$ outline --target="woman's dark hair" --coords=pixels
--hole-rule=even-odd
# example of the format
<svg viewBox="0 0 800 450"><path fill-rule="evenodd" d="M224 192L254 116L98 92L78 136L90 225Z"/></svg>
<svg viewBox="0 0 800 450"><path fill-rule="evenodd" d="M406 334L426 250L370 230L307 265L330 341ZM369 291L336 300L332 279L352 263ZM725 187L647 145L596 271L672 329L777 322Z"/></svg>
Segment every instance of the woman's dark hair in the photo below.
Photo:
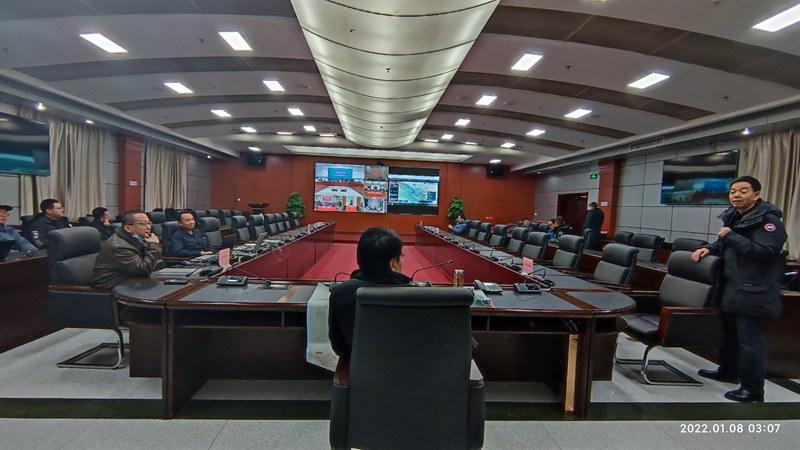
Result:
<svg viewBox="0 0 800 450"><path fill-rule="evenodd" d="M106 211L107 213L108 209L103 207L97 207L92 210L91 214L95 219L96 221L100 221L105 213Z"/></svg>
<svg viewBox="0 0 800 450"><path fill-rule="evenodd" d="M402 253L403 242L393 230L375 227L368 229L362 233L357 246L357 261L360 270L367 274L375 274L384 273L390 271L390 260L401 257Z"/></svg>

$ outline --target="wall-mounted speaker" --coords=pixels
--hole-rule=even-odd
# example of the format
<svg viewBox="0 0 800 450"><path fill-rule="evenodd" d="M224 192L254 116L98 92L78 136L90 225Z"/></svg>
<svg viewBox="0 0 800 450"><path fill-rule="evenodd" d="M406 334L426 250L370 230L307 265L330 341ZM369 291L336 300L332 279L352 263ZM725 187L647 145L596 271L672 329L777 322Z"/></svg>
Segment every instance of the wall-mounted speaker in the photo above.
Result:
<svg viewBox="0 0 800 450"><path fill-rule="evenodd" d="M487 177L499 177L503 176L506 167L498 164L489 164L487 167Z"/></svg>

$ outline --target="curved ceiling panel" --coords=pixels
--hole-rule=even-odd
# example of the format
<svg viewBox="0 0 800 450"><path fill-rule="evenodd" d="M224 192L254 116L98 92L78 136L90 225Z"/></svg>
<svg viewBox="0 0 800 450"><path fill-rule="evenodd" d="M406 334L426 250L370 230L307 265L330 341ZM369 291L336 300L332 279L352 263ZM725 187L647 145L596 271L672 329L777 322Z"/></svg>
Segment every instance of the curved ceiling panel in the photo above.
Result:
<svg viewBox="0 0 800 450"><path fill-rule="evenodd" d="M403 146L413 142L423 125L499 2L447 0L438 2L423 0L410 0L402 2L339 2L312 0L292 0L293 6L347 138L360 145L386 148ZM391 107L394 102L401 102L403 106ZM405 135L396 135L402 130L407 130Z"/></svg>

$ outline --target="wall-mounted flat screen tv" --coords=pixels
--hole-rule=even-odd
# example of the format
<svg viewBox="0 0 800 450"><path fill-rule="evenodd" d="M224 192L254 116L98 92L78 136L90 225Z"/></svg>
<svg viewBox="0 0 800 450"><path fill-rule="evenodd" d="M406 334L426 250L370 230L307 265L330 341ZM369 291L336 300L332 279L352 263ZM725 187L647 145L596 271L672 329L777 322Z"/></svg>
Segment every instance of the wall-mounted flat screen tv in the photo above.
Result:
<svg viewBox="0 0 800 450"><path fill-rule="evenodd" d="M314 210L325 212L387 213L388 167L323 163L315 163L315 181Z"/></svg>
<svg viewBox="0 0 800 450"><path fill-rule="evenodd" d="M439 169L390 167L388 177L388 213L411 214L438 215L439 187Z"/></svg>
<svg viewBox="0 0 800 450"><path fill-rule="evenodd" d="M738 151L723 152L680 158L664 161L661 191L661 203L675 205L728 205L729 184L737 177Z"/></svg>
<svg viewBox="0 0 800 450"><path fill-rule="evenodd" d="M0 172L25 175L50 176L49 131L49 125L46 123L24 119L20 117L3 113L0 113Z"/></svg>

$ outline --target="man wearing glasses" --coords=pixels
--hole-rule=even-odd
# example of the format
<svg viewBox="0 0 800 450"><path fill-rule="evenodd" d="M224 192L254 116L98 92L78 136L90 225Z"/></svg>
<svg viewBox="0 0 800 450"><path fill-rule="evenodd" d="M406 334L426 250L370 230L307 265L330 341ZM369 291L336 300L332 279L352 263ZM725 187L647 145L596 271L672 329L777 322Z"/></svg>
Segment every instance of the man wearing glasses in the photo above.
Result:
<svg viewBox="0 0 800 450"><path fill-rule="evenodd" d="M162 249L158 237L152 232L150 220L143 211L128 211L123 215L122 225L110 238L103 242L95 263L92 286L109 289L131 278L149 276L161 262Z"/></svg>

